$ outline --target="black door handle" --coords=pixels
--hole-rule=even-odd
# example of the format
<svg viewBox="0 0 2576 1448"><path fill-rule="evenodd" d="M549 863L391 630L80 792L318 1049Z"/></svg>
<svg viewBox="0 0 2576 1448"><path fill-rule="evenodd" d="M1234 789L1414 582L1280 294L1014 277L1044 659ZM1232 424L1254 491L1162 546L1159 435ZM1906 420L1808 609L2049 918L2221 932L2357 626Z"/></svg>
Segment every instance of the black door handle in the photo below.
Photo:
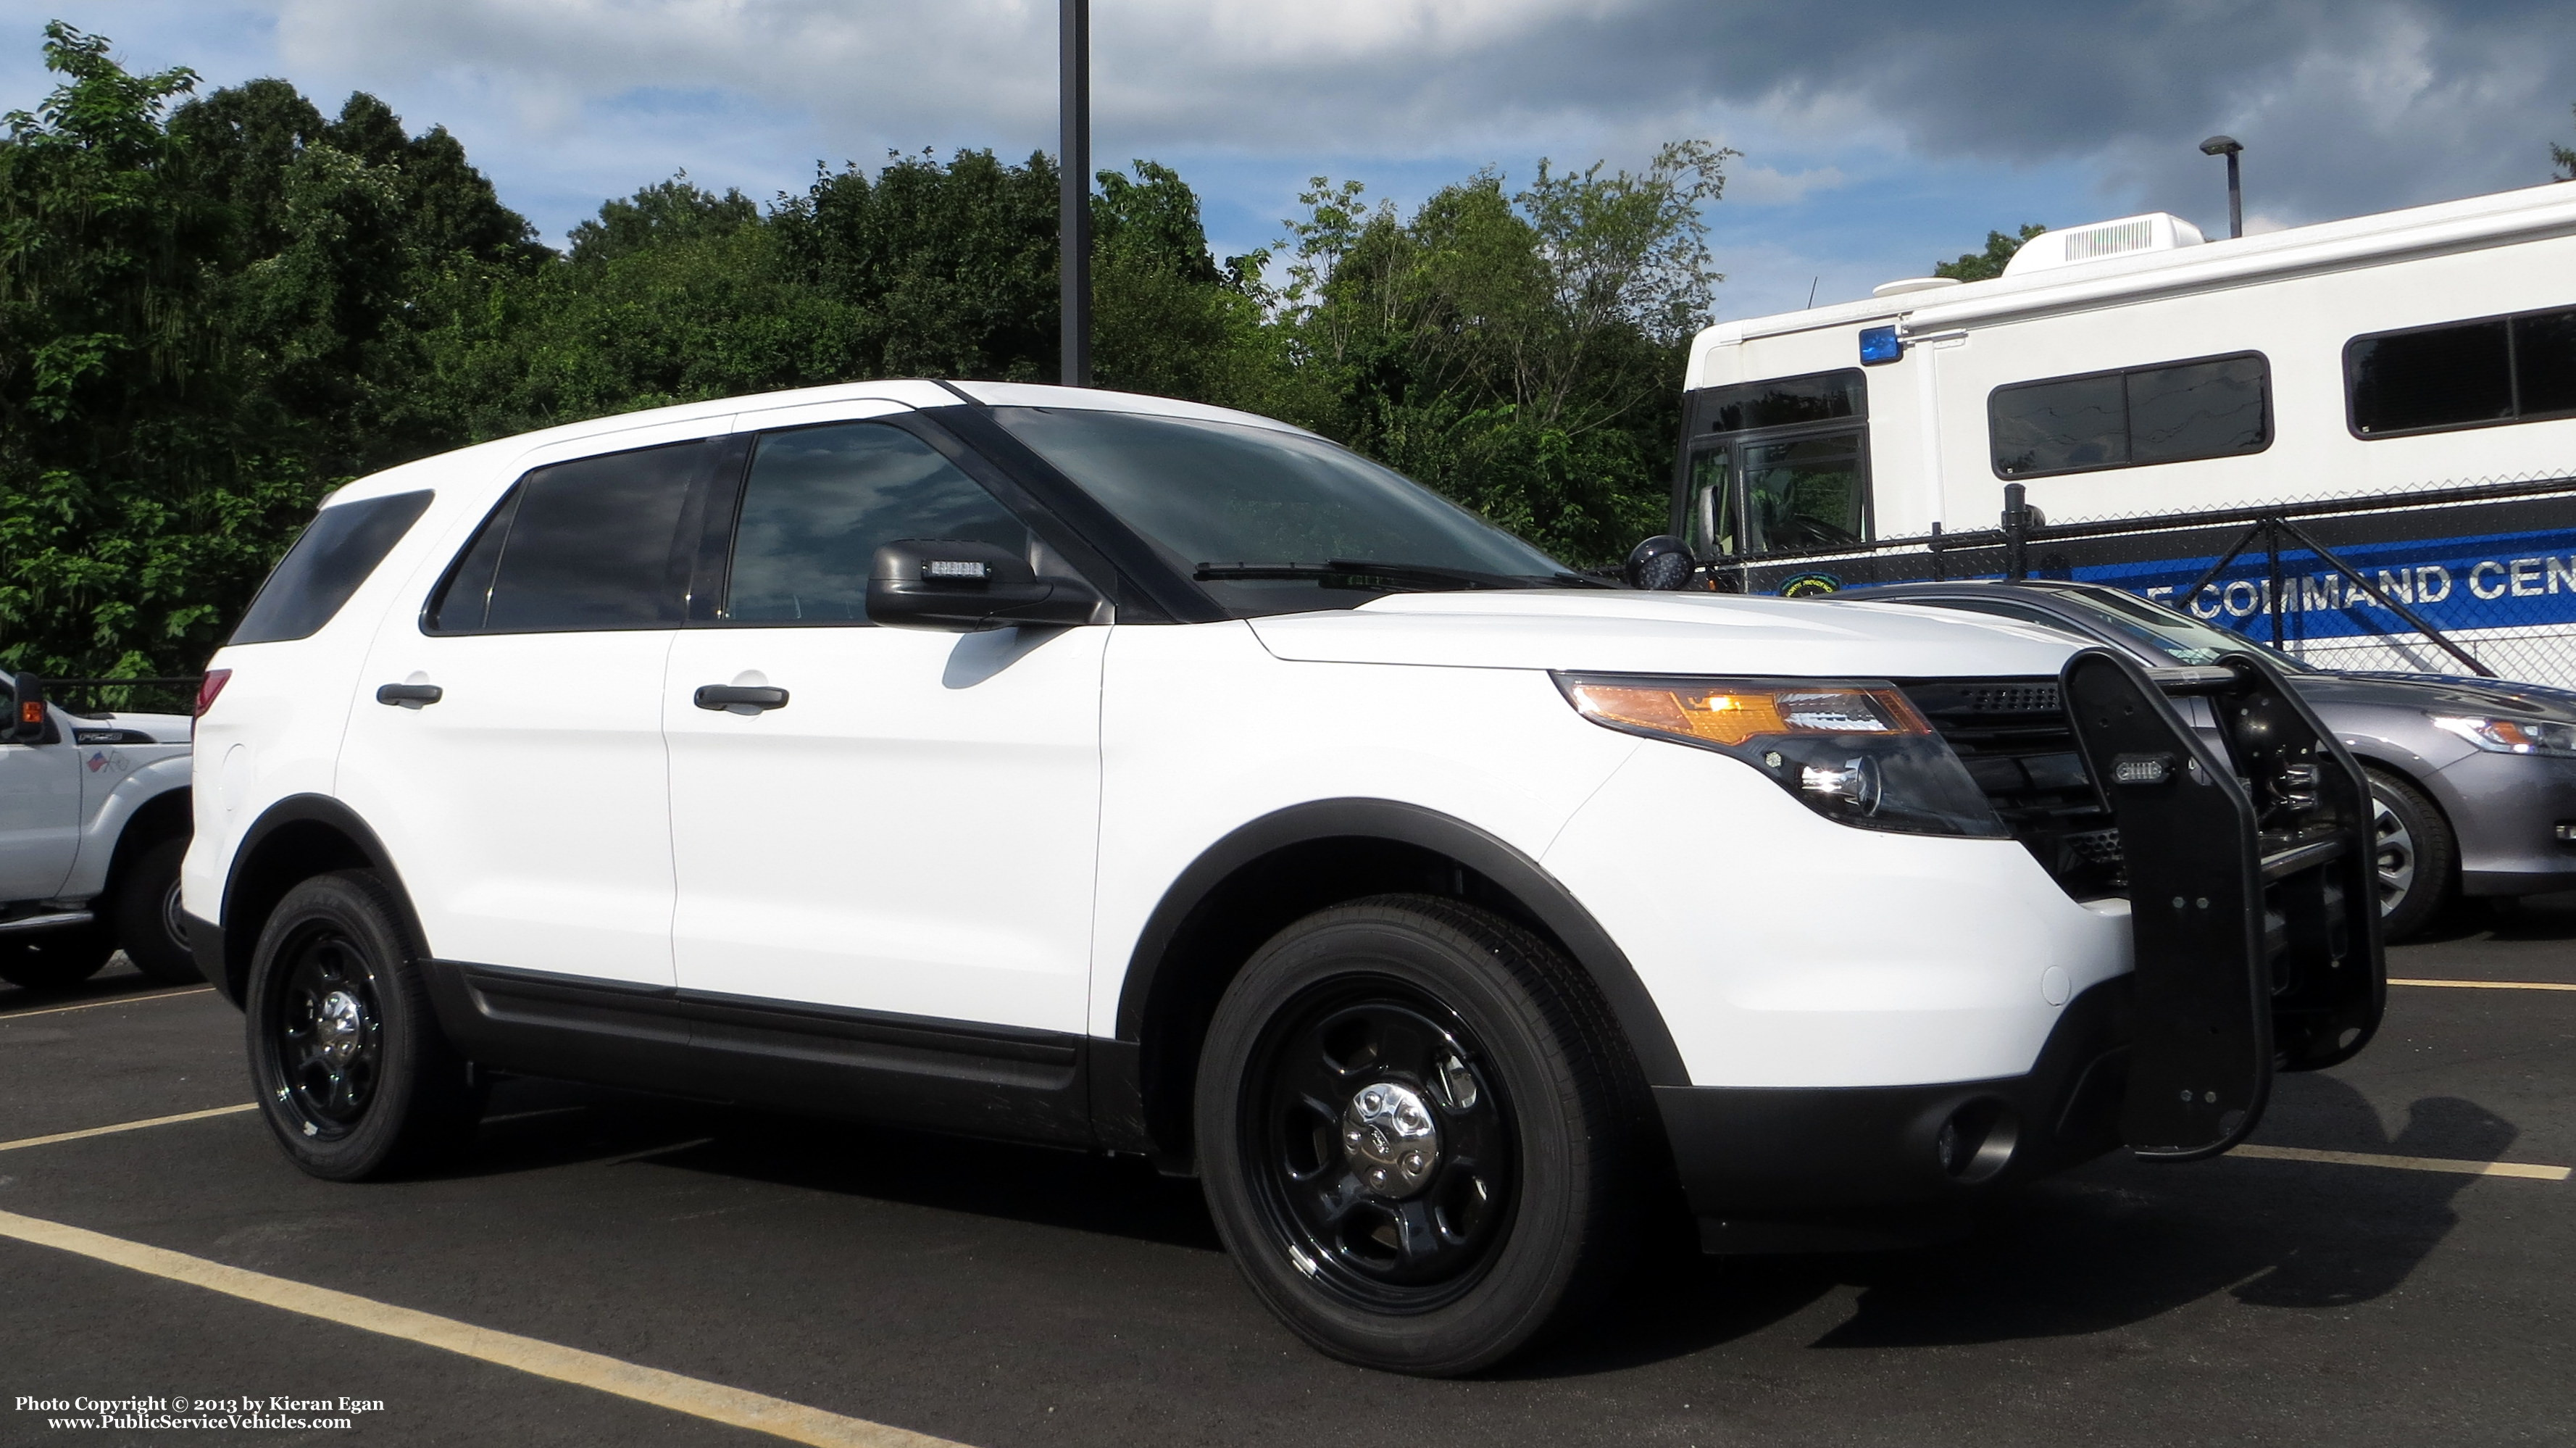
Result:
<svg viewBox="0 0 2576 1448"><path fill-rule="evenodd" d="M694 702L698 708L714 711L746 706L756 710L784 708L791 698L787 689L764 686L705 685L695 689Z"/></svg>
<svg viewBox="0 0 2576 1448"><path fill-rule="evenodd" d="M389 683L380 686L375 695L379 703L390 705L410 705L417 706L438 703L444 695L440 686L429 684Z"/></svg>

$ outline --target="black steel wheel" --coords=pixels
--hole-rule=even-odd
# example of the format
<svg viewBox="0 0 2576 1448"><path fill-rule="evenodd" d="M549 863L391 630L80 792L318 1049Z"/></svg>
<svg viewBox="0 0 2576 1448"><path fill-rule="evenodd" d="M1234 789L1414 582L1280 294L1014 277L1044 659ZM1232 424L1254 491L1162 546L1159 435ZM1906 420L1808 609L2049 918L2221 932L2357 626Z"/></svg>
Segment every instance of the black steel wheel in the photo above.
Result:
<svg viewBox="0 0 2576 1448"><path fill-rule="evenodd" d="M1519 1190L1513 1123L1504 1087L1487 1068L1484 1050L1455 1012L1398 979L1359 976L1323 983L1274 1019L1259 1045L1238 1129L1253 1146L1254 1189L1273 1232L1319 1285L1368 1310L1418 1312L1454 1300L1475 1285L1506 1235Z"/></svg>
<svg viewBox="0 0 2576 1448"><path fill-rule="evenodd" d="M465 1066L440 1035L390 895L372 875L352 870L306 880L287 893L264 926L253 960L245 1012L253 1074L265 1118L292 1159L312 1175L341 1181L373 1177L429 1162L461 1140L475 1116Z"/></svg>
<svg viewBox="0 0 2576 1448"><path fill-rule="evenodd" d="M1425 1375L1456 1375L1496 1364L1573 1321L1616 1284L1639 1239L1648 1105L1635 1064L1592 983L1555 948L1508 921L1446 899L1388 895L1327 909L1293 924L1257 951L1222 996L1204 1043L1194 1106L1198 1165L1215 1223L1249 1285L1292 1330L1326 1353L1364 1365Z"/></svg>
<svg viewBox="0 0 2576 1448"><path fill-rule="evenodd" d="M203 979L193 959L179 907L179 870L190 840L184 834L157 841L137 853L123 871L112 910L117 943L139 972L163 984L197 983Z"/></svg>

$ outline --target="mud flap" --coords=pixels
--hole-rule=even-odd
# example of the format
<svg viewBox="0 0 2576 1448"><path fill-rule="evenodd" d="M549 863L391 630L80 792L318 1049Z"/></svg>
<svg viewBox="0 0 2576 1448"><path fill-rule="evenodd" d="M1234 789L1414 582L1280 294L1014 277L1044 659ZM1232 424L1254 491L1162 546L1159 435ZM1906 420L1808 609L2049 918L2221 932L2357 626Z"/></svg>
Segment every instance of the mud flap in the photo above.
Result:
<svg viewBox="0 0 2576 1448"><path fill-rule="evenodd" d="M2116 818L2130 893L2136 986L2135 1029L2121 1126L2134 1153L2150 1159L2188 1160L2221 1153L2250 1134L2265 1108L2274 1068L2314 1069L2358 1051L2378 1023L2382 989L2366 789L2358 767L2267 662L2251 654L2230 655L2219 667L2149 673L2121 654L2090 648L2069 659L2060 676L2065 704L2088 769ZM2176 712L2167 693L2205 694L2225 740L2225 756Z"/></svg>

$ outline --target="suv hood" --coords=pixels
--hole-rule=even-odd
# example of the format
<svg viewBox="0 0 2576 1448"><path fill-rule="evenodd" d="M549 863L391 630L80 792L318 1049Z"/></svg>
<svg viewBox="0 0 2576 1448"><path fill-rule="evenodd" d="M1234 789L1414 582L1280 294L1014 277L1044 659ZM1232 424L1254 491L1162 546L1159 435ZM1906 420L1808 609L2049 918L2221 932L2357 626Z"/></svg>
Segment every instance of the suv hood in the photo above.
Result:
<svg viewBox="0 0 2576 1448"><path fill-rule="evenodd" d="M1263 645L1280 659L1296 661L1816 678L1913 678L1959 676L2054 676L2080 643L2055 632L1998 619L1863 602L1616 591L1530 590L1393 594L1351 609L1259 617L1247 621Z"/></svg>

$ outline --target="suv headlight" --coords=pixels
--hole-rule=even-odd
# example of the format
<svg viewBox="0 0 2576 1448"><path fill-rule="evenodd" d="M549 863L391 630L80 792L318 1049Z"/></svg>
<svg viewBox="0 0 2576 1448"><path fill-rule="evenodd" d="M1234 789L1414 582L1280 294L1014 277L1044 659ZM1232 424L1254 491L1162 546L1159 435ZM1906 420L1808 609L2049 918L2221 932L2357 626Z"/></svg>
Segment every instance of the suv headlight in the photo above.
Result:
<svg viewBox="0 0 2576 1448"><path fill-rule="evenodd" d="M2008 832L1965 767L1899 689L1883 681L1766 680L1558 673L1552 675L1573 707L1586 718L1607 728L1705 748L1740 759L1823 816L1859 828L1932 835L2002 837Z"/></svg>
<svg viewBox="0 0 2576 1448"><path fill-rule="evenodd" d="M2431 723L2489 752L2564 757L2576 757L2576 725L2547 721L2490 717L2430 715Z"/></svg>

